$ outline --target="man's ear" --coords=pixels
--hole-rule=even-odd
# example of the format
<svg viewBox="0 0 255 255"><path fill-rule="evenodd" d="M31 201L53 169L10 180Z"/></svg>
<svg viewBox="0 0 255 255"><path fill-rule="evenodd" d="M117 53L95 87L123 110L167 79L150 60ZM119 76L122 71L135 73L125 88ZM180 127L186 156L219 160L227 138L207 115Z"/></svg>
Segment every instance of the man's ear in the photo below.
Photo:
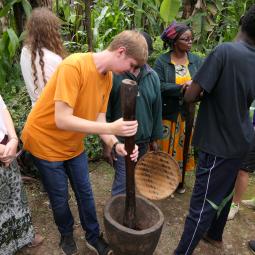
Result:
<svg viewBox="0 0 255 255"><path fill-rule="evenodd" d="M122 46L118 48L117 51L117 55L120 56L124 54L126 54L126 47Z"/></svg>

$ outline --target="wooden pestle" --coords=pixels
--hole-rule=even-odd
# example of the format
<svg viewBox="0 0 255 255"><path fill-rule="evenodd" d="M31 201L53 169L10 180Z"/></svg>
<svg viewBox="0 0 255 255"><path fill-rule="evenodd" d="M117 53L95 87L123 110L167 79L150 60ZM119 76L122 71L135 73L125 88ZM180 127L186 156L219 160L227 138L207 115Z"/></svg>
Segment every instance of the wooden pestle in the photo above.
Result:
<svg viewBox="0 0 255 255"><path fill-rule="evenodd" d="M123 224L125 226L134 230L136 226L136 208L135 185L135 180L134 176L135 162L131 160L130 156L135 146L135 135L130 137L125 137L125 148L127 152L127 156L125 157L126 171L126 197ZM137 84L134 80L124 79L121 86L121 103L122 115L124 120L135 120L136 99L137 95Z"/></svg>

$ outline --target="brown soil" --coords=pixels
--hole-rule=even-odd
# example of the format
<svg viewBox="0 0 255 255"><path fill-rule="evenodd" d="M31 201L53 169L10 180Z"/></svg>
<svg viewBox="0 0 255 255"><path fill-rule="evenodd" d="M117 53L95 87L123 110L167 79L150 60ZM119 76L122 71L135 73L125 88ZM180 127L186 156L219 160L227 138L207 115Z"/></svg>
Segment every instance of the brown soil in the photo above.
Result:
<svg viewBox="0 0 255 255"><path fill-rule="evenodd" d="M182 195L177 194L162 201L154 202L162 211L165 217L165 222L159 243L154 255L167 255L172 254L179 241L182 232L185 219L189 205L189 201L194 181L194 174L188 174L186 180L187 188L187 192ZM39 233L46 237L44 242L41 246L34 248L24 248L16 254L20 255L57 255L61 254L58 244L59 242L59 234L53 220L51 211L47 205L47 196L39 192L40 188L38 183L31 183L26 185L29 202L32 213L34 225ZM247 255L251 254L247 247L247 241L251 239L255 239L255 211L241 206L240 212L234 220L228 222L224 234L224 249L220 250L213 247L201 241L193 254L200 255ZM98 217L102 230L104 230L103 223L103 210L105 203L110 197L110 192L113 175L113 169L106 163L104 162L90 163L91 177L97 209ZM93 255L94 253L88 250L85 243L84 233L80 224L75 200L72 193L72 198L70 204L76 222L74 235L78 245L79 250L79 254L86 255ZM255 194L255 179L254 175L250 180L248 191L245 195L247 199Z"/></svg>

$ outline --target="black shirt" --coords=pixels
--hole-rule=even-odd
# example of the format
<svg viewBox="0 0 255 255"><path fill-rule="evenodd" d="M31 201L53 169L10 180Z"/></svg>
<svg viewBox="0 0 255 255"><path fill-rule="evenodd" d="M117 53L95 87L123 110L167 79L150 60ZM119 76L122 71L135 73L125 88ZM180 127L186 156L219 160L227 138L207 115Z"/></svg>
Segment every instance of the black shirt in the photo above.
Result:
<svg viewBox="0 0 255 255"><path fill-rule="evenodd" d="M205 96L201 102L196 123L193 140L194 146L203 151L211 154L225 158L241 158L248 152L254 134L252 124L249 118L249 108L255 97L255 48L243 42L236 42L232 43L225 43L215 48L206 59L203 65L193 79L205 92Z"/></svg>

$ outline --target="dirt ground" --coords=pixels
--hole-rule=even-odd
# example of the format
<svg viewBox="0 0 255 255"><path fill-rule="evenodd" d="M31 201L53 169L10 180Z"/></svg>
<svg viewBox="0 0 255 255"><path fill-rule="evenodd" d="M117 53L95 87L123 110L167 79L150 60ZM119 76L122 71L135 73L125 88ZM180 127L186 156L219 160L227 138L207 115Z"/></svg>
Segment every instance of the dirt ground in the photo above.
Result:
<svg viewBox="0 0 255 255"><path fill-rule="evenodd" d="M188 209L190 196L194 180L194 174L188 174L186 178L187 192L181 195L177 194L162 201L158 201L155 203L162 211L165 217L165 221L161 237L154 255L168 255L172 254L179 241L183 228L185 218ZM16 254L20 255L57 255L61 254L58 246L59 240L59 234L53 220L51 211L47 205L47 196L39 192L39 184L35 182L26 185L27 193L29 198L29 202L32 213L34 225L38 231L45 237L44 243L40 247L32 248L24 248ZM251 239L255 239L255 211L241 206L240 212L234 220L228 222L224 234L224 249L218 250L210 245L201 241L196 249L194 255L247 255L251 254L247 247L247 241ZM113 169L107 163L103 162L90 163L91 179L97 208L98 218L100 222L101 228L104 232L103 219L103 210L105 203L110 197L110 191L113 175ZM70 204L76 222L74 235L79 249L79 254L86 255L93 255L94 253L88 250L85 244L84 232L81 227L75 202L72 193L72 198ZM255 194L255 175L250 178L249 187L244 198L249 198Z"/></svg>

